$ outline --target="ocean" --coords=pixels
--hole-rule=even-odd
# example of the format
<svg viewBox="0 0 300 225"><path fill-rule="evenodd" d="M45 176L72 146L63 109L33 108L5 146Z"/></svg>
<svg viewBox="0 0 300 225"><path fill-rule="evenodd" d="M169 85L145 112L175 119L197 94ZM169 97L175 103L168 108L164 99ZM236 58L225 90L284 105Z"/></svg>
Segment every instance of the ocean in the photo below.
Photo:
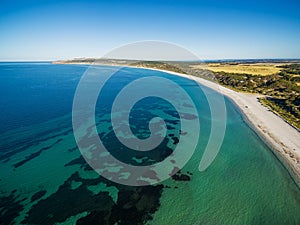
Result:
<svg viewBox="0 0 300 225"><path fill-rule="evenodd" d="M224 140L217 156L205 171L199 171L198 167L210 137L212 117L206 96L192 80L157 71L137 68L119 68L118 72L105 85L97 100L95 111L95 119L98 135L113 156L126 164L138 166L146 166L161 162L166 158L173 154L179 142L192 133L186 132L174 105L179 104L188 112L191 105L186 103L186 99L177 98L177 94L172 88L161 84L153 85L159 92L173 95L174 104L152 96L138 102L130 113L129 121L132 133L141 140L150 137L148 123L154 117L164 118L167 127L166 136L153 152L138 152L123 146L114 133L111 122L111 108L116 97L125 85L141 78L158 77L171 80L186 91L196 106L197 116L191 113L184 113L184 120L191 123L198 118L200 123L199 139L195 151L183 168L172 177L152 185L142 186L130 186L115 182L108 176L100 176L83 158L76 142L72 122L72 109L75 92L80 80L90 66L84 65L63 65L47 63L0 63L1 116L0 123L0 224L149 224L153 225L170 224L286 224L300 224L300 191L284 167L265 144L245 122L236 106L225 98L227 119ZM109 66L97 66L97 71L104 75L116 69ZM83 129L84 135L89 136L89 126ZM189 148L189 143L183 142L183 151ZM220 94L210 90L208 95L215 96ZM113 164L110 173L114 173L116 169ZM148 86L139 86L140 92Z"/></svg>

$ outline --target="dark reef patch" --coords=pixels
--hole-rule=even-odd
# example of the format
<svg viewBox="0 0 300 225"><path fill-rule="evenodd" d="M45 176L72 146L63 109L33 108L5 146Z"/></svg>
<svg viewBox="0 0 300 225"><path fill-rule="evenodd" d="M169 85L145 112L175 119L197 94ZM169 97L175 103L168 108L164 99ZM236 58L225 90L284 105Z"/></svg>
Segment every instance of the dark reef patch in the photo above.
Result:
<svg viewBox="0 0 300 225"><path fill-rule="evenodd" d="M173 143L175 145L179 143L179 138L176 137L172 137Z"/></svg>
<svg viewBox="0 0 300 225"><path fill-rule="evenodd" d="M189 181L191 180L190 175L189 177L190 173L188 172L189 175L188 175L186 174L182 174L180 170L177 172L177 173L172 176L172 179L176 181Z"/></svg>
<svg viewBox="0 0 300 225"><path fill-rule="evenodd" d="M3 225L8 225L13 224L13 222L14 218L18 217L20 213L24 208L22 204L21 205L22 200L17 200L18 196L14 195L16 194L16 190L15 190L11 192L9 196L0 197L0 224Z"/></svg>
<svg viewBox="0 0 300 225"><path fill-rule="evenodd" d="M74 147L69 149L68 148L68 152L73 152L77 150L79 150L77 146Z"/></svg>
<svg viewBox="0 0 300 225"><path fill-rule="evenodd" d="M93 211L98 208L106 210L110 209L114 203L110 196L109 197L108 192L101 192L95 195L87 189L87 185L80 185L77 189L73 190L71 188L71 182L73 181L80 180L78 173L75 173L62 185L59 188L57 192L49 196L48 198L41 200L31 208L28 215L22 223L29 224L39 224L48 225L64 221L71 216L87 211Z"/></svg>
<svg viewBox="0 0 300 225"><path fill-rule="evenodd" d="M125 146L117 140L115 139L115 135L114 131L110 131L110 132L106 134L104 138L102 139L104 146L106 146L108 151L116 158L125 163L138 166L144 166L153 164L159 162L163 161L165 158L172 154L174 146L173 148L168 147L169 138L164 138L161 144L152 150L146 152L133 150ZM134 160L133 161L133 157L140 158L146 157L150 159L149 160L141 162L140 163Z"/></svg>
<svg viewBox="0 0 300 225"><path fill-rule="evenodd" d="M46 194L46 190L42 190L37 192L31 197L31 202L35 201L39 199L45 195Z"/></svg>
<svg viewBox="0 0 300 225"><path fill-rule="evenodd" d="M113 207L109 223L107 224L116 224L114 223L123 224L139 224L141 225L153 218L152 215L157 209L160 205L159 198L160 198L163 187L161 184L156 186L147 186L134 188L134 187L130 188L127 190L121 190L118 195L118 199L117 204Z"/></svg>
<svg viewBox="0 0 300 225"><path fill-rule="evenodd" d="M59 187L58 191L47 198L39 201L30 209L26 218L22 223L27 224L46 225L64 221L71 216L74 216L83 212L88 212L88 215L77 220L77 225L90 224L102 224L106 225L121 224L142 224L152 219L152 214L157 210L160 205L159 201L163 189L163 185L151 186L132 187L116 184L100 176L95 179L84 179L80 177L78 172L76 172L67 179L64 184ZM101 183L105 183L107 187L112 186L116 187L118 190L118 199L115 204L108 192L105 191L95 194L88 189L89 186L94 185L98 185ZM70 185L73 181L82 183L79 187L73 190Z"/></svg>

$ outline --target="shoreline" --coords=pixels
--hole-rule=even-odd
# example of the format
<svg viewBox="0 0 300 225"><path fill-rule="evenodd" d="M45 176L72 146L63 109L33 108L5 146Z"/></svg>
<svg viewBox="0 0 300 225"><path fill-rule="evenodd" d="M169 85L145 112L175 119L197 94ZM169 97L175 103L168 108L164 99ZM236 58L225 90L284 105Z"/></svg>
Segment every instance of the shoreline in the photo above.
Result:
<svg viewBox="0 0 300 225"><path fill-rule="evenodd" d="M300 187L300 132L282 118L260 103L258 99L263 95L238 92L213 82L196 76L183 74L170 71L149 68L143 68L145 69L160 71L194 80L201 85L202 85L220 93L229 99L239 110L244 120L249 126L270 149L275 156L287 170L290 175L298 187L299 189ZM137 68L142 68L144 67L134 67Z"/></svg>
<svg viewBox="0 0 300 225"><path fill-rule="evenodd" d="M263 96L263 95L238 92L203 78L197 77L192 75L184 74L166 70L151 68L126 65L96 64L98 65L109 66L116 66L134 68L145 69L164 72L173 75L182 77L193 80L199 84L218 92L229 99L237 108L240 112L244 120L257 135L270 149L275 156L285 168L288 172L300 190L300 133L297 129L267 107L263 105L259 102L258 98ZM92 65L85 63L69 63L71 64Z"/></svg>

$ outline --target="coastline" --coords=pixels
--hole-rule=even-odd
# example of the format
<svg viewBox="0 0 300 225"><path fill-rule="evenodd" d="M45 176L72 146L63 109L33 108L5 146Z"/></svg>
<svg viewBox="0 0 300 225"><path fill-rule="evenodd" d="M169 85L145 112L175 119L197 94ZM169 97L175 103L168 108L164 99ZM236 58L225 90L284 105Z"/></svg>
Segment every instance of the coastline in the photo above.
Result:
<svg viewBox="0 0 300 225"><path fill-rule="evenodd" d="M291 176L300 189L300 132L295 128L265 106L260 103L258 99L262 95L237 92L213 82L202 78L170 71L148 68L144 69L156 70L191 79L202 85L212 89L224 95L234 104L235 104L241 113L245 121L256 133L259 137L272 151L276 157L288 171Z"/></svg>
<svg viewBox="0 0 300 225"><path fill-rule="evenodd" d="M151 68L126 65L99 64L97 65L127 67L145 69L159 71L193 80L200 84L220 93L229 99L238 109L243 117L244 120L258 136L271 150L275 156L287 170L292 178L300 189L300 132L294 127L278 115L273 112L267 107L261 104L258 99L263 95L238 92L208 80L198 77L192 75L184 74L166 70ZM92 65L87 63L67 63L70 64L75 64Z"/></svg>

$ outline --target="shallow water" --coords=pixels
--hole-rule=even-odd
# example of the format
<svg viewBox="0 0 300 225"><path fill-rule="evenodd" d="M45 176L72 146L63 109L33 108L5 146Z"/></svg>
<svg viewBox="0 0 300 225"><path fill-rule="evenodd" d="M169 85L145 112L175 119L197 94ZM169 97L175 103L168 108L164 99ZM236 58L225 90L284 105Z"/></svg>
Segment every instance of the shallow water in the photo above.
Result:
<svg viewBox="0 0 300 225"><path fill-rule="evenodd" d="M153 187L132 187L116 184L101 177L88 166L80 156L73 134L71 116L72 103L75 90L80 78L87 68L86 66L19 63L0 63L1 116L0 121L0 224L10 224L13 220L17 224L21 223L36 224L75 224L80 217L78 224L122 224L272 224L300 224L300 192L287 172L268 148L247 125L234 105L226 100L227 111L226 134L220 151L215 160L204 172L198 172L198 166L210 133L210 112L205 97L194 83L183 78L156 71L128 68L121 70L118 76L105 87L110 91L103 94L106 106L110 105L114 96L125 84L141 76L160 76L174 80L183 87L193 98L198 108L201 129L199 142L196 151L181 173L191 177L189 181L177 181L171 178ZM149 99L136 107L131 121L133 132L142 139L150 135L146 124L153 115L161 116L169 119L169 126L175 128L168 133L180 138L177 123L178 118L173 112L173 108L165 102ZM96 118L98 134L103 137L115 156L130 163L144 163L143 157L157 161L162 160L158 154L134 157L126 151L121 151L113 136L107 107L97 105ZM172 150L174 140L169 136L166 141L169 147L169 155ZM101 67L104 72L110 70L110 67ZM182 99L177 99L178 102L184 103ZM165 147L157 150L164 151ZM212 96L217 94L211 91ZM88 134L88 128L84 131Z"/></svg>

